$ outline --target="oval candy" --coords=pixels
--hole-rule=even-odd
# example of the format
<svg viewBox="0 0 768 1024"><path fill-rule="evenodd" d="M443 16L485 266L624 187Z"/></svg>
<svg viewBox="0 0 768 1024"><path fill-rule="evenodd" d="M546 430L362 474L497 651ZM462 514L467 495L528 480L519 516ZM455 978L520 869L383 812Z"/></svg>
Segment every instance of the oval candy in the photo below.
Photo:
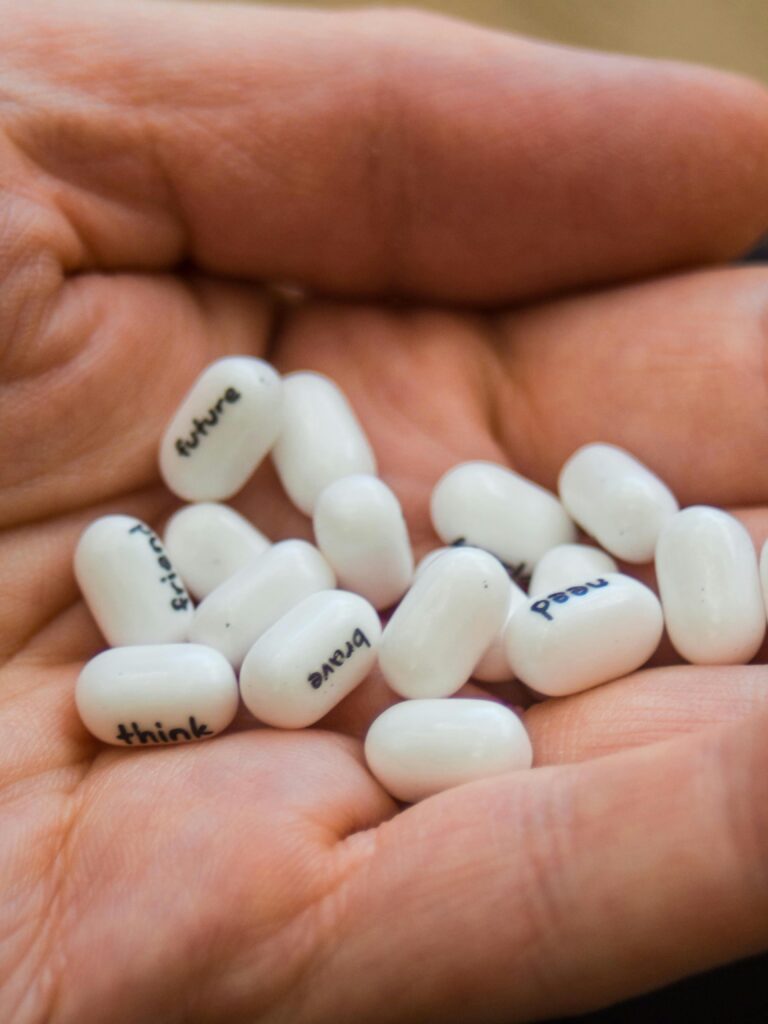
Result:
<svg viewBox="0 0 768 1024"><path fill-rule="evenodd" d="M447 551L425 568L398 606L384 629L379 658L380 668L389 686L403 697L446 697L456 692L470 677L474 668L505 620L509 599L509 579L498 559L484 551L468 547Z"/></svg>
<svg viewBox="0 0 768 1024"><path fill-rule="evenodd" d="M255 717L266 724L287 729L304 728L319 720L351 692L368 674L375 663L381 635L380 617L368 601L356 594L335 590L312 594L290 610L257 640L244 659L240 674L240 687L244 702Z"/></svg>
<svg viewBox="0 0 768 1024"><path fill-rule="evenodd" d="M531 767L533 756L530 740L522 722L514 712L493 701L457 698L448 700L432 699L409 700L390 707L373 722L366 737L364 750L369 769L385 790L401 802L413 803L452 787L476 780Z"/></svg>
<svg viewBox="0 0 768 1024"><path fill-rule="evenodd" d="M375 456L361 425L344 394L334 382L321 374L310 372L298 372L285 376L283 386L284 403L282 432L272 452L272 458L283 487L293 504L310 517L319 494L333 481L350 474L375 474L377 470Z"/></svg>
<svg viewBox="0 0 768 1024"><path fill-rule="evenodd" d="M488 462L477 461L459 464L447 472L437 483L431 496L431 515L434 528L443 542L450 545L461 542L482 548L497 556L508 568L515 580L528 575L545 552L556 545L576 540L576 531L565 510L555 495L504 466Z"/></svg>
<svg viewBox="0 0 768 1024"><path fill-rule="evenodd" d="M109 515L93 521L81 535L74 556L75 575L86 602L104 637L111 646L175 643L186 640L193 616L193 603L156 533L146 524L133 516Z"/></svg>
<svg viewBox="0 0 768 1024"><path fill-rule="evenodd" d="M643 563L653 560L656 545L662 526L678 511L678 502L664 482L633 456L615 445L595 443L582 446L565 463L559 476L559 491L562 502L576 523L612 555L631 563Z"/></svg>
<svg viewBox="0 0 768 1024"><path fill-rule="evenodd" d="M175 513L167 523L164 536L165 545L173 562L186 585L196 598L203 598L256 556L264 552L270 545L270 541L244 517L227 505L204 502L185 506Z"/></svg>
<svg viewBox="0 0 768 1024"><path fill-rule="evenodd" d="M161 476L171 491L187 501L220 501L230 497L240 490L272 447L281 429L283 399L281 378L272 366L260 359L247 356L234 356L221 359L209 365L195 381L168 425L161 442L159 460Z"/></svg>
<svg viewBox="0 0 768 1024"><path fill-rule="evenodd" d="M581 691L629 674L647 661L657 647L663 631L663 618L658 599L650 589L633 578L619 574L609 574L538 597L517 609L510 620L506 635L508 657L516 677L539 693L548 696L561 696Z"/></svg>
<svg viewBox="0 0 768 1024"><path fill-rule="evenodd" d="M677 513L665 526L660 536L656 552L656 574L668 633L673 646L682 657L694 664L742 664L751 660L761 646L766 628L766 619L756 553L748 531L737 519L720 509L704 506L692 506Z"/></svg>
<svg viewBox="0 0 768 1024"><path fill-rule="evenodd" d="M231 666L221 654L209 648L193 644L170 644L114 648L98 655L85 665L76 683L75 698L78 712L86 728L99 739L109 744L134 748L172 745L207 738L225 729L234 718L238 704L237 682Z"/></svg>
<svg viewBox="0 0 768 1024"><path fill-rule="evenodd" d="M473 678L486 683L497 683L511 680L514 676L507 653L506 642L506 631L508 624L517 608L526 603L528 599L526 594L514 581L510 580L508 601L506 617L490 644L475 667L472 673Z"/></svg>
<svg viewBox="0 0 768 1024"><path fill-rule="evenodd" d="M207 596L196 609L189 635L192 641L210 646L221 652L235 668L239 667L248 650L259 637L293 607L312 593L333 588L336 581L332 570L319 551L306 541L295 539L276 543L251 561Z"/></svg>
<svg viewBox="0 0 768 1024"><path fill-rule="evenodd" d="M413 554L399 501L389 487L375 476L357 474L344 477L332 483L322 491L314 509L314 531L318 546L334 570L341 586L363 596L377 609L388 608L401 598L411 584L414 568Z"/></svg>
<svg viewBox="0 0 768 1024"><path fill-rule="evenodd" d="M617 573L619 569L614 559L605 552L591 545L579 544L564 544L551 549L545 553L534 569L528 589L529 595L556 591L567 585L576 584L583 580L606 573Z"/></svg>

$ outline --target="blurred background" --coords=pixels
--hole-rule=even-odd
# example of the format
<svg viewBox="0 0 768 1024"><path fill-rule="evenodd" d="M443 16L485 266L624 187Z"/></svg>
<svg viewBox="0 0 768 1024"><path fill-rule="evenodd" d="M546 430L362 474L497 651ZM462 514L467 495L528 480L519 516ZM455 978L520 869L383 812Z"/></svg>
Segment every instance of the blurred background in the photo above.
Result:
<svg viewBox="0 0 768 1024"><path fill-rule="evenodd" d="M452 14L483 24L542 38L583 46L642 55L676 58L694 61L750 74L768 83L768 0L412 0L403 4L396 1L386 5L416 7ZM360 2L306 0L300 6L342 8L371 6ZM292 6L288 4L271 0L274 6Z"/></svg>

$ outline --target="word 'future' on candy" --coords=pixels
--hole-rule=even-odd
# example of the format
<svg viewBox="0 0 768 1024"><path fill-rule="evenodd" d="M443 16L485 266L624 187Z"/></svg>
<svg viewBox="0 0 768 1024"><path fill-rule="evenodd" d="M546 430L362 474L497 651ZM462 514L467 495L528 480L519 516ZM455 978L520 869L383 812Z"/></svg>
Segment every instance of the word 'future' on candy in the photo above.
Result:
<svg viewBox="0 0 768 1024"><path fill-rule="evenodd" d="M534 752L520 716L499 701L454 697L469 680L492 684L517 678L541 696L559 698L623 677L649 661L665 628L678 654L693 664L742 664L756 655L766 634L768 543L758 561L750 536L738 520L718 508L680 507L667 485L631 454L611 444L593 443L576 450L561 469L558 496L502 465L477 460L456 465L435 482L430 505L433 530L443 544L415 565L411 543L399 499L378 475L375 455L351 403L333 381L313 371L280 375L261 359L235 355L206 367L172 416L160 444L160 473L171 492L188 502L166 524L164 542L150 526L129 515L106 515L85 528L75 551L74 574L109 648L88 661L77 680L75 701L83 723L98 740L127 749L168 747L209 738L228 728L241 701L262 724L287 730L312 726L346 698L377 668L392 692L394 702L369 727L364 749L369 770L395 799L413 803L451 786L532 766ZM312 521L316 544L293 538L273 543L243 515L223 503L241 490L268 455L290 501ZM660 595L622 570L618 562L641 564L654 560ZM382 629L380 611L392 612Z"/></svg>

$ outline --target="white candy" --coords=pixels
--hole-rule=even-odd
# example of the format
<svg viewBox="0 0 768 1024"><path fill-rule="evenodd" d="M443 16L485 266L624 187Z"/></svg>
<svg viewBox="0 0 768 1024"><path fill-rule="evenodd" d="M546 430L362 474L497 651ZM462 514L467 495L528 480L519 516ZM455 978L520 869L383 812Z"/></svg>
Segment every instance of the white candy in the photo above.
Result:
<svg viewBox="0 0 768 1024"><path fill-rule="evenodd" d="M664 525L678 509L678 503L668 487L640 462L623 449L609 444L595 443L579 448L564 464L559 477L559 491L562 502L575 521L604 548L616 557L632 563L643 563L652 560L660 531Z"/></svg>
<svg viewBox="0 0 768 1024"><path fill-rule="evenodd" d="M509 709L492 701L463 699L443 700L424 699L403 702L390 707L372 723L365 741L365 755L370 771L392 796L404 802L412 803L454 786L480 779L530 767L533 759L531 744L522 721Z"/></svg>
<svg viewBox="0 0 768 1024"><path fill-rule="evenodd" d="M488 462L462 463L451 469L439 480L432 493L431 504L432 522L439 537L449 545L460 539L491 552L509 566L516 577L527 574L546 551L553 547L576 540L576 531L561 504L553 494L503 466Z"/></svg>
<svg viewBox="0 0 768 1024"><path fill-rule="evenodd" d="M578 544L567 544L558 546L545 553L534 569L528 590L531 596L551 592L571 584L606 573L615 573L619 571L616 563L610 555L593 546Z"/></svg>
<svg viewBox="0 0 768 1024"><path fill-rule="evenodd" d="M220 359L208 366L198 378L182 402L167 428L160 445L160 472L170 491L189 501L214 501L229 498L242 488L274 443L281 427L282 385L279 375L267 362L251 357L240 356Z"/></svg>
<svg viewBox="0 0 768 1024"><path fill-rule="evenodd" d="M352 474L375 474L377 469L375 457L361 426L346 398L334 382L322 375L310 371L288 374L284 381L284 415L282 432L272 452L273 461L283 486L293 504L310 517L317 499L324 488L337 479Z"/></svg>
<svg viewBox="0 0 768 1024"><path fill-rule="evenodd" d="M75 695L78 712L87 729L100 740L114 745L131 747L172 745L211 736L225 729L235 716L238 704L237 682L231 666L221 654L209 648L191 644L170 644L153 646L118 647L99 654L85 665L77 681Z"/></svg>
<svg viewBox="0 0 768 1024"><path fill-rule="evenodd" d="M399 502L390 488L375 476L357 474L344 477L332 483L322 491L314 509L314 531L318 546L336 573L340 586L360 594L378 609L388 608L402 597L412 581L414 565L408 533Z"/></svg>
<svg viewBox="0 0 768 1024"><path fill-rule="evenodd" d="M402 600L384 630L379 657L380 667L390 687L403 697L446 697L456 692L470 677L474 668L504 622L509 600L509 580L505 570L496 558L479 549L459 548L445 553L425 569Z"/></svg>
<svg viewBox="0 0 768 1024"><path fill-rule="evenodd" d="M578 585L568 586L561 591L539 596L518 609L512 616L507 631L507 653L516 677L540 693L549 696L561 696L581 691L627 674L640 667L652 654L658 645L663 629L662 611L656 596L648 587L627 576L609 573Z"/></svg>
<svg viewBox="0 0 768 1024"><path fill-rule="evenodd" d="M354 689L368 674L375 663L381 635L381 627L378 615L372 606L358 595L342 591L324 591L307 597L288 612L259 638L245 657L240 674L240 688L245 705L263 723L282 728L303 728L319 720Z"/></svg>
<svg viewBox="0 0 768 1024"><path fill-rule="evenodd" d="M422 557L416 565L412 582L416 581L426 568L440 556L445 553L456 549L450 546L442 546L430 551Z"/></svg>
<svg viewBox="0 0 768 1024"><path fill-rule="evenodd" d="M473 671L472 676L481 682L492 683L507 681L513 679L513 674L507 654L506 643L506 631L508 624L517 608L526 603L528 599L526 593L516 584L510 580L508 601L506 618Z"/></svg>
<svg viewBox="0 0 768 1024"><path fill-rule="evenodd" d="M200 503L183 507L171 517L166 527L164 539L166 548L177 570L193 595L198 598L204 597L240 569L250 560L270 547L270 541L246 519L229 506L215 503Z"/></svg>
<svg viewBox="0 0 768 1024"><path fill-rule="evenodd" d="M111 515L93 521L81 536L74 555L75 576L88 606L109 645L162 644L186 641L193 614L193 603L154 531L135 517Z"/></svg>
<svg viewBox="0 0 768 1024"><path fill-rule="evenodd" d="M678 513L662 529L656 552L656 573L668 634L675 648L682 657L695 664L742 664L750 660L759 649L765 633L766 619L755 550L748 532L738 520L720 509L695 505Z"/></svg>
<svg viewBox="0 0 768 1024"><path fill-rule="evenodd" d="M318 550L313 545L301 540L288 540L273 545L209 594L197 608L189 635L192 641L210 646L221 652L237 668L254 642L294 606L312 593L333 588L336 581L332 570Z"/></svg>

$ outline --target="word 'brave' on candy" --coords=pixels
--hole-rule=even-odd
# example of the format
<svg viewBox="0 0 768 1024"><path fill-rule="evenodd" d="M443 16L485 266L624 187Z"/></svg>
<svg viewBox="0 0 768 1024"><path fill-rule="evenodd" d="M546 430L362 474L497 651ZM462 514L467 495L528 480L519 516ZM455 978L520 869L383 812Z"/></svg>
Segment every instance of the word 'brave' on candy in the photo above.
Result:
<svg viewBox="0 0 768 1024"><path fill-rule="evenodd" d="M268 363L250 356L230 356L211 364L191 385L160 441L160 471L171 492L188 501L165 524L165 546L152 527L131 515L107 515L86 527L75 552L75 572L84 598L111 649L96 655L81 671L75 701L85 727L103 742L129 750L176 746L216 736L233 721L240 701L266 727L297 730L319 723L377 671L380 685L349 709L356 717L389 689L393 704L370 723L364 748L367 765L382 787L398 800L412 802L459 784L531 767L534 757L522 718L500 702L454 697L466 683L495 684L517 679L541 697L565 698L632 673L650 660L666 627L677 653L694 664L739 664L753 658L765 638L768 585L768 542L759 567L751 538L739 521L721 510L699 506L681 510L666 483L629 453L610 443L587 444L570 455L559 476L559 496L505 466L483 461L461 462L436 479L429 504L434 531L445 546L426 554L415 569L412 545L398 495L377 476L377 461L356 409L333 380L308 370L281 377ZM316 545L302 538L271 541L247 517L222 502L242 490L241 505L265 512L269 536L289 533L287 511L275 508L273 490L256 502L247 482L267 456L294 509L310 519ZM661 599L615 562L654 563ZM581 542L578 526L598 545ZM378 612L390 614L383 630Z"/></svg>

